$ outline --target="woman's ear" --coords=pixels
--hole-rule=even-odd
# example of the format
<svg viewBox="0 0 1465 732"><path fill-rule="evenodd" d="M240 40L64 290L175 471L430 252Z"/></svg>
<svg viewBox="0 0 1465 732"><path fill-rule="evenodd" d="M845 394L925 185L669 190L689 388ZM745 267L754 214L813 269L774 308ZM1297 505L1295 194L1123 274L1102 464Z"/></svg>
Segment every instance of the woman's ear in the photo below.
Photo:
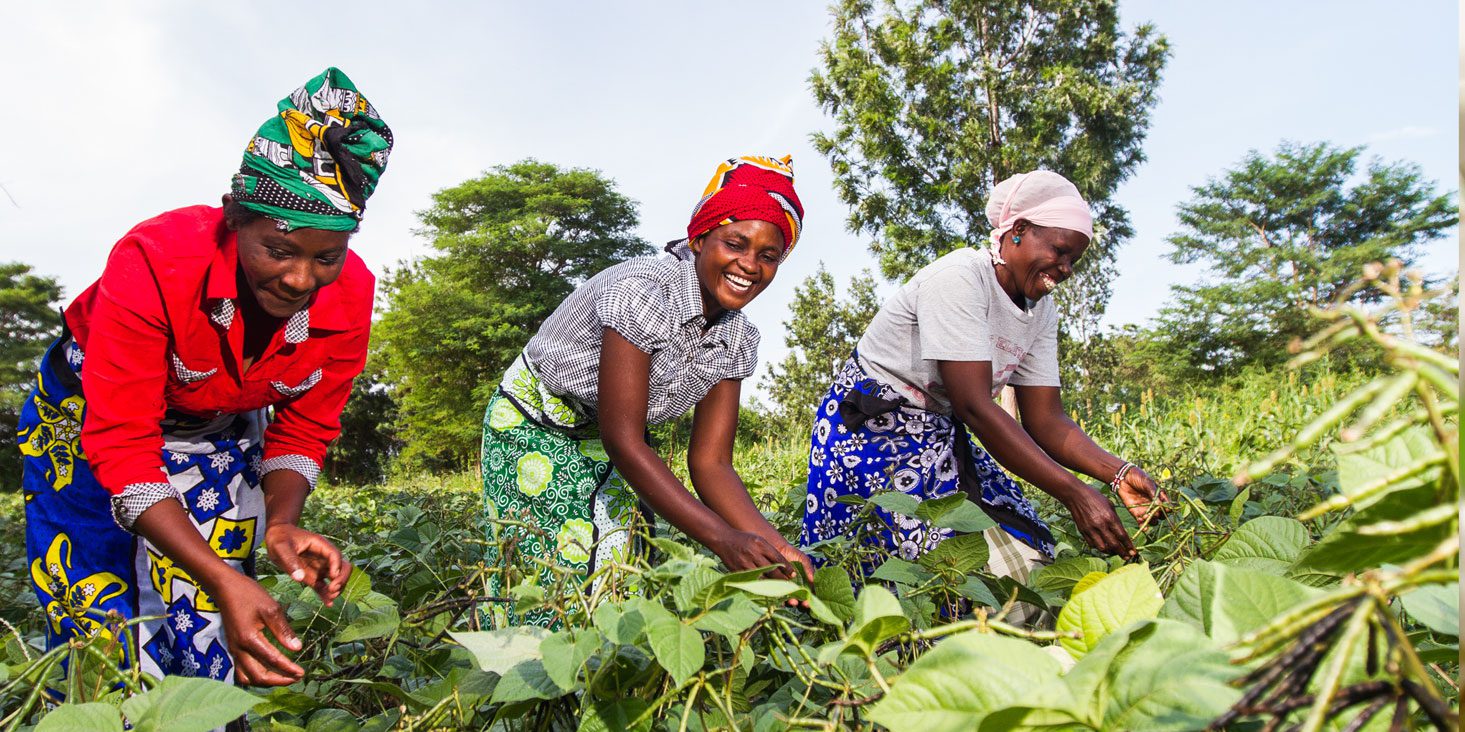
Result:
<svg viewBox="0 0 1465 732"><path fill-rule="evenodd" d="M692 251L694 255L700 255L700 253L706 234L702 234L689 242L688 245L689 250Z"/></svg>
<svg viewBox="0 0 1465 732"><path fill-rule="evenodd" d="M229 215L234 201L231 195L227 193L221 196L221 204L225 213L225 217L224 221L227 229L231 231L239 231L240 225L235 217Z"/></svg>

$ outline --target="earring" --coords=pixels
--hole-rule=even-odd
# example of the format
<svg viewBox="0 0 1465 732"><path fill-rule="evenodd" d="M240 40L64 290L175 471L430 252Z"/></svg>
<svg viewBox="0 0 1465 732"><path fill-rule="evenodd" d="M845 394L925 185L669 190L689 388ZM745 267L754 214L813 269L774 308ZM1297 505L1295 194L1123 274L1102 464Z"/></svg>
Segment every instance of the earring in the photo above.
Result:
<svg viewBox="0 0 1465 732"><path fill-rule="evenodd" d="M1020 243L1020 236L1018 235L1013 235L1012 240L1015 246L1016 245Z"/></svg>

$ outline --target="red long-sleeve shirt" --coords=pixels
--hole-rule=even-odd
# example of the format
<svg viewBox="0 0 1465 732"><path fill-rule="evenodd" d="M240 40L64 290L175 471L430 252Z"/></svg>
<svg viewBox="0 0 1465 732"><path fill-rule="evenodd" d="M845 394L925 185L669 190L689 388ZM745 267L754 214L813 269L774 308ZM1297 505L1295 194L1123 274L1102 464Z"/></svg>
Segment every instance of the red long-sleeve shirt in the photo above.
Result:
<svg viewBox="0 0 1465 732"><path fill-rule="evenodd" d="M308 307L282 324L261 356L246 371L241 368L244 319L239 306L237 236L225 227L222 208L198 206L171 211L137 225L113 247L102 276L67 308L65 318L85 357L81 380L88 407L81 434L82 447L100 484L115 495L134 484L167 482L160 423L167 409L205 418L274 406L274 418L264 434L264 461L302 455L318 471L330 441L340 433L339 415L349 395L352 380L365 366L375 279L355 253L348 252L340 277L315 293Z"/></svg>

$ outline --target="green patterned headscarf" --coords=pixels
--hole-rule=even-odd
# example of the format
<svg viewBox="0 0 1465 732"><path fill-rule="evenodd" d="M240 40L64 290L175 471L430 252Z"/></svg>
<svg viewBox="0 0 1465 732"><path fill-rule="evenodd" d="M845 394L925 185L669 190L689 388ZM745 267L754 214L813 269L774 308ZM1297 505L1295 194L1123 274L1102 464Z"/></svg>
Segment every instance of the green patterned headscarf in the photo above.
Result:
<svg viewBox="0 0 1465 732"><path fill-rule="evenodd" d="M279 114L265 122L246 147L242 165L232 181L231 194L234 200L247 208L282 222L284 229L312 228L335 231L352 231L358 226L366 204L385 168L394 136L377 112L344 73L332 66L278 103Z"/></svg>

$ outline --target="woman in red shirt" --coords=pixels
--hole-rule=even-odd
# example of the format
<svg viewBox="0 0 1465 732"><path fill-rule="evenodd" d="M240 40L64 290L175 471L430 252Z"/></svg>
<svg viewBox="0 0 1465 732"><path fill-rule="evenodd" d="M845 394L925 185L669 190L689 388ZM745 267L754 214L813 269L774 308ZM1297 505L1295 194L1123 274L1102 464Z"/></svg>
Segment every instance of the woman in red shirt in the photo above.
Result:
<svg viewBox="0 0 1465 732"><path fill-rule="evenodd" d="M347 243L387 162L392 133L346 75L331 67L290 95L250 141L222 208L198 206L171 211L137 225L114 246L101 277L66 310L64 333L41 360L37 384L20 417L28 548L34 587L47 616L48 645L54 647L75 636L122 633L122 626L106 623L106 610L128 617L163 616L135 625L130 653L152 675L179 674L257 685L284 685L304 674L266 635L293 651L301 648L278 604L254 580L253 552L262 539L273 561L331 604L351 572L332 542L298 526L303 501L315 482L328 444L339 432L339 415L366 357L374 279Z"/></svg>

